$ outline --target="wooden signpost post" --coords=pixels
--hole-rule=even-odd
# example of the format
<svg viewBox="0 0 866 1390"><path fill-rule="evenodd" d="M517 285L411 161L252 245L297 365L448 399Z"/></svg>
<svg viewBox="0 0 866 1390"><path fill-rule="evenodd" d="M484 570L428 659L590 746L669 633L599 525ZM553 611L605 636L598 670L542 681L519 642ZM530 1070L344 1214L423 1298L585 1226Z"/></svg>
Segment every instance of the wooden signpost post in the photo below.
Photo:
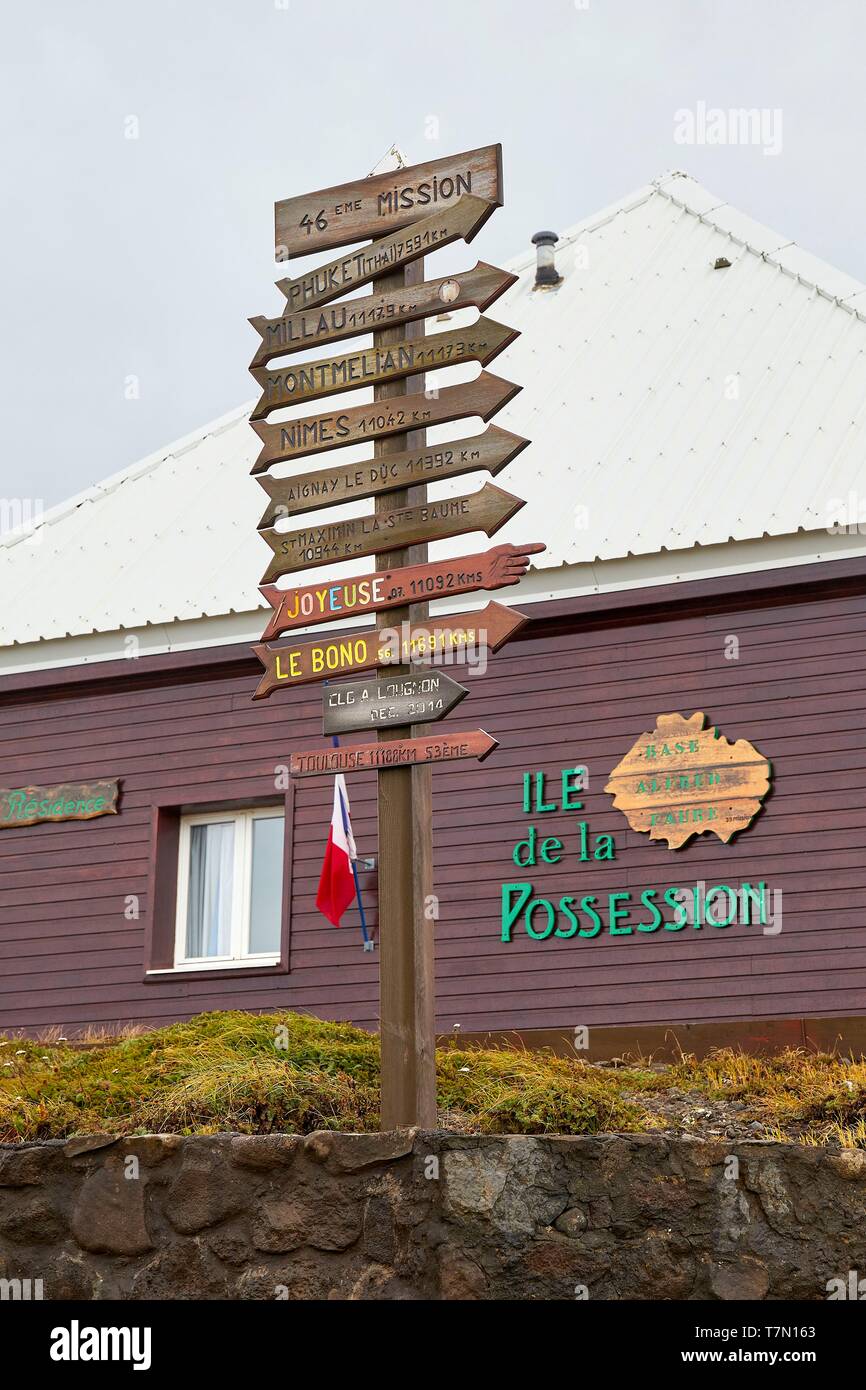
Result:
<svg viewBox="0 0 866 1390"><path fill-rule="evenodd" d="M250 420L263 445L251 472L362 442L373 444L373 457L304 474L258 477L269 499L258 530L274 554L261 587L273 610L264 639L365 613L376 615L376 632L352 630L334 638L253 647L265 671L252 698L259 700L282 688L375 669L376 677L325 688L323 725L326 735L378 729L378 741L293 752L289 768L297 778L373 769L378 776L381 1101L382 1128L436 1124L433 988L431 765L487 757L498 742L482 729L431 735L423 725L445 717L469 692L437 668L486 647L495 651L528 620L498 603L454 617L429 619L428 601L517 583L543 544L506 545L453 560L428 561L427 543L481 529L491 536L525 504L489 482L473 493L429 500L426 483L484 470L495 476L529 442L498 428L446 443L427 445L426 428L475 415L488 422L520 389L482 369L516 337L515 331L483 316L516 277L488 265L425 282L424 255L459 239L470 241L502 200L501 150L498 144L277 203L275 233L278 259L374 240L279 286L288 303L282 316L249 320L261 339L250 369L263 392ZM374 574L283 589L269 582L289 573L375 555ZM373 387L373 403L269 421L271 413L362 387ZM290 530L277 529L286 518L360 499L371 499L373 512ZM480 362L482 370L474 380L426 392L424 373L460 362ZM357 351L275 365L273 360L372 332L372 345ZM424 319L472 305L481 311L475 324L425 336ZM372 281L372 293L335 305L332 301Z"/></svg>
<svg viewBox="0 0 866 1390"><path fill-rule="evenodd" d="M323 697L323 734L332 735L398 725L421 724L445 718L470 691L441 671L432 670L426 673L356 682L346 682L326 687Z"/></svg>

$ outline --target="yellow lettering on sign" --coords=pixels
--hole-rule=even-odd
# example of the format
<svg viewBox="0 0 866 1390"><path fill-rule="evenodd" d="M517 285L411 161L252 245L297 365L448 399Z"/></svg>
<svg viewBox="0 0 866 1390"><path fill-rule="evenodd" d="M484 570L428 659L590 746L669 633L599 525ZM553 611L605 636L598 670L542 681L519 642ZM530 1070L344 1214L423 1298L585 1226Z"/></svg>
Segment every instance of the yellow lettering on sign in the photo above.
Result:
<svg viewBox="0 0 866 1390"><path fill-rule="evenodd" d="M275 667L275 676L277 680L284 680L299 676L301 672L299 660L299 654L296 650L288 653L281 652L276 656ZM283 670L283 658L288 656L288 670Z"/></svg>

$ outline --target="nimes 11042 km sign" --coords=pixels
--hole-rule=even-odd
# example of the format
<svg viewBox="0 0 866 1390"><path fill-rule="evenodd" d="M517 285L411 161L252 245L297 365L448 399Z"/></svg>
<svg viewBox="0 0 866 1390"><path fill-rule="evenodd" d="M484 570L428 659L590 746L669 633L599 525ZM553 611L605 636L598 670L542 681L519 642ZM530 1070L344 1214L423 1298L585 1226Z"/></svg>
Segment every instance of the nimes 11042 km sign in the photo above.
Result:
<svg viewBox="0 0 866 1390"><path fill-rule="evenodd" d="M261 393L250 420L262 446L252 470L269 499L258 528L271 553L260 589L273 611L255 653L265 670L253 697L260 701L283 687L323 681L323 734L332 734L335 746L290 753L290 773L299 778L374 769L378 778L380 992L383 1128L436 1123L432 932L420 909L432 887L432 812L428 764L485 759L498 744L483 728L427 733L426 724L444 719L469 692L435 667L442 659L467 661L480 644L494 651L526 623L526 616L495 602L451 618L428 618L427 602L517 584L542 544L506 545L448 560L428 561L427 543L480 531L492 537L525 503L489 481L466 494L428 500L427 483L501 472L529 442L496 426L446 443L427 444L426 427L476 416L487 423L521 388L485 370L518 334L487 316L487 310L514 282L515 276L480 261L470 270L426 281L423 258L440 247L472 239L502 201L501 146L493 145L281 201L275 207L276 255L281 260L368 242L300 275L277 282L286 302L282 315L250 319L260 341L250 367ZM286 575L374 556L371 574L282 587ZM373 614L378 627L298 642L292 632ZM473 380L425 391L425 374L463 362L482 368ZM473 306L480 313L473 325L426 335L424 319ZM303 515L363 499L370 511L308 522ZM349 464L331 463L332 451L364 442L372 444L372 456ZM322 398L373 387L373 403L332 407ZM318 453L324 465L312 472L269 471ZM335 352L331 345L372 333L372 346ZM338 745L338 734L373 733L377 741ZM365 680L340 683L340 678L366 672ZM358 298L344 296L370 285Z"/></svg>

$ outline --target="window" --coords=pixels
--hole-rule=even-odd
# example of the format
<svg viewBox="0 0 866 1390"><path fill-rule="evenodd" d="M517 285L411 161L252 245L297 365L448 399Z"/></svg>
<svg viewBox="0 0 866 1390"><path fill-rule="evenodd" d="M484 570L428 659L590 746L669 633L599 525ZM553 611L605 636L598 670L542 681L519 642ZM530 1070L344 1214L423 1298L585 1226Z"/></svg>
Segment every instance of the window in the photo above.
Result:
<svg viewBox="0 0 866 1390"><path fill-rule="evenodd" d="M272 965L279 962L283 883L284 814L274 806L250 810L192 815L181 819L174 965L175 969L200 969L220 965Z"/></svg>

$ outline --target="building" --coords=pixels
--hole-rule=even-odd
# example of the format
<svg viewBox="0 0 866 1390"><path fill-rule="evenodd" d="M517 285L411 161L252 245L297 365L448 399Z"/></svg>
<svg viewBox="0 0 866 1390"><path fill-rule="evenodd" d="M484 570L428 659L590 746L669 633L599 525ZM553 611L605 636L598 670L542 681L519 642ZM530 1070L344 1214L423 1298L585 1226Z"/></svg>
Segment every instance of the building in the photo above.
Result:
<svg viewBox="0 0 866 1390"><path fill-rule="evenodd" d="M488 729L502 744L489 761L434 771L438 1028L464 1035L517 1030L531 1039L568 1040L587 1025L596 1054L675 1036L685 1043L863 1040L866 1015L866 514L866 288L730 207L683 174L667 175L571 229L557 246L558 287L536 290L533 250L512 265L520 278L492 313L523 333L494 368L524 388L496 420L533 441L496 481L529 501L496 540L545 540L548 548L520 586L495 596L528 612L531 622L468 683L472 693L450 724ZM250 651L266 616L255 584L267 554L255 532L263 497L248 473L257 448L244 408L77 497L0 546L0 785L8 789L120 781L119 814L0 829L0 1031L158 1024L209 1009L290 1007L376 1027L377 953L363 951L354 908L339 931L316 914L314 901L333 793L328 777L284 785L289 751L321 742L321 687L311 685L251 703L260 668ZM613 770L659 716L702 712L730 743L745 739L772 767L772 788L751 823L725 844L710 828L676 850L634 828L606 788ZM354 831L361 853L376 857L374 776L351 780ZM678 929L668 888L699 904L726 885L739 905L728 926L701 907ZM562 809L562 770L587 767L580 808ZM511 854L535 825L548 862L518 865ZM583 909L574 930L560 900L580 901L593 897L601 926ZM487 548L476 535L435 548L433 555ZM184 931L191 896L203 903L195 944ZM542 904L503 927L504 907ZM650 902L663 904L667 922L651 932ZM556 808L523 812L525 792Z"/></svg>

